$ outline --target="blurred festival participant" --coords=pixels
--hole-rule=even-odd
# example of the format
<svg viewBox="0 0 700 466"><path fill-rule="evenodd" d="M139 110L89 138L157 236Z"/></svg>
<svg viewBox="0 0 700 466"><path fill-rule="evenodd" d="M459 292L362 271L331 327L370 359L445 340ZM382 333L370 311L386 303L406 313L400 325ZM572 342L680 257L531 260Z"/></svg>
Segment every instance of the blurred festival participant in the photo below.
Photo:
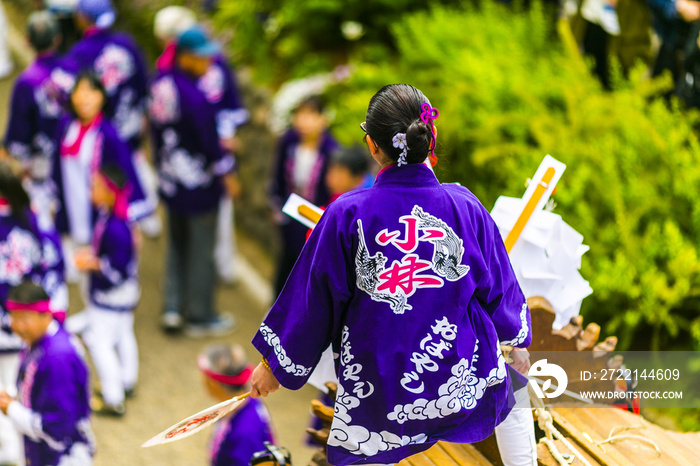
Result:
<svg viewBox="0 0 700 466"><path fill-rule="evenodd" d="M67 268L73 267L72 250L91 244L94 219L93 207L90 201L90 177L104 164L116 164L123 170L133 187L129 197L129 219L133 221L145 212L143 206L147 204L138 178L134 169L128 145L120 139L115 129L103 116L103 109L106 102L106 94L101 82L94 72L86 71L78 75L69 100L70 115L59 124L57 149L52 172L53 183L55 184L59 203L56 221L57 229L64 234L68 234L70 239L64 247Z"/></svg>
<svg viewBox="0 0 700 466"><path fill-rule="evenodd" d="M79 70L94 70L105 88L107 99L104 110L104 116L112 122L120 138L128 143L141 184L147 195L146 201L139 207L132 205L132 209L143 209L137 216L142 229L148 236L157 236L161 229L160 220L155 212L157 199L155 175L145 158L142 148L145 130L145 115L147 92L147 73L145 61L138 47L131 37L123 33L114 32L110 29L116 19L116 15L111 0L79 0L76 15L76 22L83 35L82 39L72 48L67 56Z"/></svg>
<svg viewBox="0 0 700 466"><path fill-rule="evenodd" d="M232 412L216 423L209 447L209 458L211 466L244 466L249 464L254 453L265 449L265 442L274 443L269 413L263 403L255 399L248 398ZM207 348L198 357L198 365L204 376L204 383L209 395L220 403L250 391L249 380L255 366L248 365L243 348L237 344L232 345L218 344Z"/></svg>
<svg viewBox="0 0 700 466"><path fill-rule="evenodd" d="M338 148L338 144L328 129L328 123L325 113L325 105L319 96L312 96L303 100L294 110L292 118L292 127L280 138L270 189L271 202L275 219L279 226L282 244L275 286L275 297L280 293L305 242L307 228L283 214L281 210L290 194L295 193L316 205L326 205L330 197L325 181L328 165L332 152Z"/></svg>
<svg viewBox="0 0 700 466"><path fill-rule="evenodd" d="M216 111L198 87L198 81L206 74L219 48L198 25L182 33L178 39L175 68L158 72L151 86L152 99L150 113L155 149L154 154L159 175L161 194L168 211L169 248L166 269L162 323L165 331L179 331L186 322L185 332L188 336L197 337L226 334L234 330L236 320L230 315L217 313L214 307L216 275L213 253L215 244L218 205L225 189L233 194L231 173L234 163L233 158L221 149L217 132Z"/></svg>
<svg viewBox="0 0 700 466"><path fill-rule="evenodd" d="M306 244L284 288L253 339L253 344L264 357L251 376L251 397L265 396L282 386L296 390L304 385L330 343L337 358L338 389L327 448L328 463L336 465L394 463L430 447L439 440L468 444L488 438L513 408L512 374L507 370L500 344L526 348L531 340L529 309L512 268L499 230L488 212L468 189L455 184L440 184L428 164L435 150L437 134L434 122L439 113L420 90L402 83L383 87L371 98L362 127L372 156L382 168L373 187L344 194L327 208Z"/></svg>
<svg viewBox="0 0 700 466"><path fill-rule="evenodd" d="M156 61L156 66L157 70L162 72L170 70L176 66L176 60L177 40L180 34L195 26L197 23L196 14L191 10L181 6L168 6L158 11L154 18L154 36L158 41L163 51Z"/></svg>
<svg viewBox="0 0 700 466"><path fill-rule="evenodd" d="M623 73L627 74L640 60L646 64L650 63L651 53L651 16L647 0L583 0L580 6L579 14L572 19L572 28L579 41L584 53L592 57L594 64L593 71L606 89L611 89L610 74L610 56L615 57L622 66Z"/></svg>
<svg viewBox="0 0 700 466"><path fill-rule="evenodd" d="M329 204L334 201L343 194L359 188L364 187L369 170L369 161L364 148L358 145L354 145L347 148L342 148L333 153L331 159L326 177L326 182L330 195Z"/></svg>
<svg viewBox="0 0 700 466"><path fill-rule="evenodd" d="M21 162L29 177L25 185L34 205L38 208L37 214L50 220L51 216L47 209L50 205L50 187L46 182L49 177L56 143L55 139L59 121L64 113L64 105L74 82L74 75L67 71L56 54L56 50L61 41L60 29L53 16L47 10L30 14L27 25L27 34L29 42L37 53L36 61L18 76L13 89L9 119L4 143L9 154Z"/></svg>
<svg viewBox="0 0 700 466"><path fill-rule="evenodd" d="M125 394L133 394L138 376L138 355L137 342L133 331L134 311L140 296L137 249L131 228L127 218L128 194L131 188L124 173L118 166L105 164L92 176L91 191L92 202L99 210L91 247L80 251L76 258L78 268L89 273L88 329L82 336L89 351L100 382L101 396L94 398L93 409L96 413L118 416L125 415Z"/></svg>
<svg viewBox="0 0 700 466"><path fill-rule="evenodd" d="M68 52L73 45L80 39L80 35L75 23L74 16L79 0L43 0L43 7L47 9L53 14L56 19L62 39L56 53L63 55ZM42 2L37 0L37 4Z"/></svg>
<svg viewBox="0 0 700 466"><path fill-rule="evenodd" d="M52 318L48 295L40 286L28 281L23 281L11 291L6 303L13 329L29 347L23 351L17 383L17 395L16 399L6 391L0 391L0 410L9 418L16 429L24 435L24 449L26 464L48 466L66 465L91 466L94 449L88 401L88 370L74 339Z"/></svg>
<svg viewBox="0 0 700 466"><path fill-rule="evenodd" d="M677 84L677 94L685 103L686 107L691 107L700 108L700 22L695 22L691 27L687 42L684 48L684 68L685 72Z"/></svg>
<svg viewBox="0 0 700 466"><path fill-rule="evenodd" d="M215 107L218 133L221 146L226 153L234 157L239 145L235 130L248 120L248 112L243 106L234 74L222 53L215 55L208 70L198 81L197 85L208 101ZM154 18L154 34L164 48L164 52L159 58L156 64L160 72L174 66L175 48L176 39L180 34L194 25L196 20L194 12L184 7L170 6L159 11ZM233 198L225 192L219 205L217 237L214 255L219 278L226 282L233 282L235 278L235 262L233 228ZM235 189L235 195L240 190L237 178L234 171Z"/></svg>
<svg viewBox="0 0 700 466"><path fill-rule="evenodd" d="M10 290L27 278L39 273L41 266L41 243L35 228L29 207L29 199L22 186L20 179L7 162L0 161L0 374L0 389L14 395L19 361L18 354L22 346L21 339L11 331L6 302ZM19 437L6 417L0 415L0 462L12 464L18 461L21 453Z"/></svg>
<svg viewBox="0 0 700 466"><path fill-rule="evenodd" d="M652 72L653 76L658 76L666 70L671 71L674 83L678 83L682 73L682 50L686 42L689 31L689 24L700 19L700 2L691 0L647 0L652 13L653 25L661 43Z"/></svg>
<svg viewBox="0 0 700 466"><path fill-rule="evenodd" d="M57 321L62 322L67 308L67 289L59 273L60 263L60 253L51 242L51 239L37 228L36 220L29 207L29 198L22 186L19 174L13 170L8 162L0 160L0 388L14 395L19 361L18 353L22 346L21 339L11 331L7 312L6 301L11 288L26 278L50 287L51 304L50 309ZM21 454L19 438L6 417L0 416L0 464L13 464L18 461Z"/></svg>

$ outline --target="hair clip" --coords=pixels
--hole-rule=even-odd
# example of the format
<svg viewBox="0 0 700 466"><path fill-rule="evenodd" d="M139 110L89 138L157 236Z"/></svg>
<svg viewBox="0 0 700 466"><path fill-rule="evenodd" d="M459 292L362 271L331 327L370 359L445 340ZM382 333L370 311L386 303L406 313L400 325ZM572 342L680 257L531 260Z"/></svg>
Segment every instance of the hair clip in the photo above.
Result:
<svg viewBox="0 0 700 466"><path fill-rule="evenodd" d="M421 120L430 127L431 133L431 139L432 139L429 150L430 154L434 156L434 152L436 147L436 136L434 126L434 120L439 116L439 112L437 108L431 107L429 103L423 103L421 106L422 113L420 115Z"/></svg>
<svg viewBox="0 0 700 466"><path fill-rule="evenodd" d="M427 103L423 103L421 106L422 113L420 115L421 120L428 125L432 125L432 121L436 119L439 115L438 109L432 107Z"/></svg>

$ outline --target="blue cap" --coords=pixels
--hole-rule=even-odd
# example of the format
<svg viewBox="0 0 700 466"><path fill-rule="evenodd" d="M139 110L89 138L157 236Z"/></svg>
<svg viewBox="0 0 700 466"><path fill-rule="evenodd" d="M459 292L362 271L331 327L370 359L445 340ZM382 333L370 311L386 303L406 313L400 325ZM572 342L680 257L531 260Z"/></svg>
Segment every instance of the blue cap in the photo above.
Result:
<svg viewBox="0 0 700 466"><path fill-rule="evenodd" d="M98 28L108 28L114 23L116 16L111 0L79 0L77 10L84 15L91 19Z"/></svg>
<svg viewBox="0 0 700 466"><path fill-rule="evenodd" d="M218 44L212 41L204 29L200 26L195 26L184 31L178 38L177 45L178 51L182 51L201 56L209 57L217 54L220 50Z"/></svg>

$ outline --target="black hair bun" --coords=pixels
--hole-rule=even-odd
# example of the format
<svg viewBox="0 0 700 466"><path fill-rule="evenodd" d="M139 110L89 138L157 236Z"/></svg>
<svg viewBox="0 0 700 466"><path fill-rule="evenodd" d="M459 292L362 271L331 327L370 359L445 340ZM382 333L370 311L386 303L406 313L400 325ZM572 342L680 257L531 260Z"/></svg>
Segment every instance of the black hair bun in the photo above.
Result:
<svg viewBox="0 0 700 466"><path fill-rule="evenodd" d="M407 129L406 138L409 149L405 160L409 163L421 163L427 158L432 139L431 127L420 119L416 119L411 122Z"/></svg>

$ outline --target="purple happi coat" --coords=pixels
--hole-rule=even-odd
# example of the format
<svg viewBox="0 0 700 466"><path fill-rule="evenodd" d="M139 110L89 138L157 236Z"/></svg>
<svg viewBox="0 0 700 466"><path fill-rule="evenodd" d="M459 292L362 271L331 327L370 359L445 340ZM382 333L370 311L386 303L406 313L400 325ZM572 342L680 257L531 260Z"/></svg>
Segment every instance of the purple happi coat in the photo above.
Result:
<svg viewBox="0 0 700 466"><path fill-rule="evenodd" d="M21 340L10 330L9 314L6 313L5 304L10 290L25 279L30 278L40 280L42 275L42 243L31 212L27 211L24 220L10 213L9 206L0 203L0 353L16 353L22 345Z"/></svg>
<svg viewBox="0 0 700 466"><path fill-rule="evenodd" d="M217 422L212 437L209 447L209 454L212 466L247 466L255 452L265 451L264 442L274 443L272 431L268 412L264 405L256 399L248 399L242 407L227 417Z"/></svg>
<svg viewBox="0 0 700 466"><path fill-rule="evenodd" d="M294 390L304 385L325 348L332 343L339 382L334 418L327 450L330 464L393 463L431 446L438 440L468 443L486 439L512 408L511 380L500 347L502 343L524 348L531 342L529 310L514 274L497 227L486 210L468 189L454 184L440 184L431 169L422 163L391 167L379 174L374 187L345 194L328 207L304 248L284 288L252 341L269 363L280 384Z"/></svg>
<svg viewBox="0 0 700 466"><path fill-rule="evenodd" d="M10 213L8 206L0 206L0 326L3 330L0 334L0 352L16 352L21 345L18 339L9 329L9 319L4 310L5 301L11 288L28 278L41 285L50 297L52 310L57 318L63 318L68 307L68 292L64 278L64 262L59 238L55 231L44 231L39 228L35 216L31 211L27 211L25 221Z"/></svg>
<svg viewBox="0 0 700 466"><path fill-rule="evenodd" d="M129 196L129 220L135 221L150 215L156 207L146 197L142 186L136 172L128 145L120 139L114 127L107 120L102 120L95 129L97 134L93 137L85 136L83 144L92 144L84 149L90 160L84 160L83 149L77 156L83 165L87 164L89 173L83 178L85 185L81 186L81 192L86 194L87 198L80 201L89 202L90 174L104 164L115 164L121 168L131 186L131 192ZM52 178L59 203L56 219L56 228L62 233L71 232L70 217L68 213L68 203L77 202L71 192L76 186L65 186L64 180L69 174L67 173L68 157L60 154L62 142L76 132L79 126L79 121L66 118L59 125L58 134L59 138L53 163ZM91 235L86 238L75 238L81 243L85 244L89 243Z"/></svg>
<svg viewBox="0 0 700 466"><path fill-rule="evenodd" d="M104 113L113 123L120 137L129 143L133 152L141 146L143 135L143 119L147 94L147 71L141 51L131 37L123 33L114 32L108 29L93 28L87 30L80 42L75 44L65 58L78 70L90 69L95 71L100 78L107 92L108 100Z"/></svg>
<svg viewBox="0 0 700 466"><path fill-rule="evenodd" d="M90 412L89 402L88 371L86 365L70 335L54 321L49 327L45 336L22 353L18 381L18 404L12 403L8 410L8 415L20 432L24 435L25 457L28 465L54 466L70 458L89 458L95 446L89 420ZM86 464L84 461L68 464Z"/></svg>
<svg viewBox="0 0 700 466"><path fill-rule="evenodd" d="M216 114L217 130L219 137L223 139L233 137L237 127L245 123L248 118L248 113L244 106L238 90L235 76L223 56L217 55L206 73L198 81L197 86L209 102L214 106Z"/></svg>
<svg viewBox="0 0 700 466"><path fill-rule="evenodd" d="M339 144L329 131L325 131L321 136L317 159L307 186L295 186L293 176L297 149L301 141L299 133L292 128L287 131L281 138L278 144L274 171L270 188L270 197L273 207L280 210L291 193L295 193L315 204L320 206L328 204L330 196L325 182L325 178L332 153L339 148Z"/></svg>
<svg viewBox="0 0 700 466"><path fill-rule="evenodd" d="M63 106L74 83L74 70L70 71L61 60L52 54L43 54L18 77L14 86L11 101L9 118L4 142L8 152L24 162L39 156L49 159L53 154L58 123L63 113ZM47 175L50 164L47 164L47 171Z"/></svg>
<svg viewBox="0 0 700 466"><path fill-rule="evenodd" d="M151 86L151 104L149 110L155 148L155 163L159 176L161 194L169 209L182 215L195 215L213 211L218 208L223 189L220 177L230 171L234 164L232 156L224 154L219 144L219 136L217 132L216 110L197 86L197 80L176 68L158 73Z"/></svg>
<svg viewBox="0 0 700 466"><path fill-rule="evenodd" d="M138 277L138 262L131 228L128 222L111 213L102 211L94 227L93 247L95 255L99 258L100 270L91 272L89 286L89 298L91 303L102 309L117 311L133 311L138 303L140 292Z"/></svg>

